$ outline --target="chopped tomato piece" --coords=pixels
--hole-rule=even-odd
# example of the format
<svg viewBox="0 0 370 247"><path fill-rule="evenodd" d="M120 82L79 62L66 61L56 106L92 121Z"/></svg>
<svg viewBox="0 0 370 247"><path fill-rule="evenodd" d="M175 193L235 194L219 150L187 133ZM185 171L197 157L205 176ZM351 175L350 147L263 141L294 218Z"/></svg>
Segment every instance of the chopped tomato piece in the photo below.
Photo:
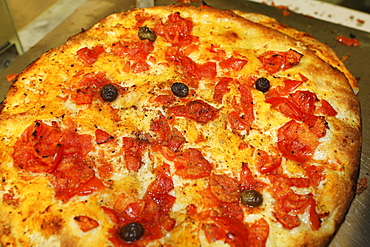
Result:
<svg viewBox="0 0 370 247"><path fill-rule="evenodd" d="M242 169L240 173L240 191L245 190L252 190L261 191L266 185L266 184L262 182L257 180L253 175L251 171L246 163L243 163L242 165Z"/></svg>
<svg viewBox="0 0 370 247"><path fill-rule="evenodd" d="M196 38L190 34L194 25L190 19L186 19L181 17L179 12L176 12L169 15L167 21L164 23L158 23L154 29L157 35L164 37L165 40L175 45L186 45L192 43Z"/></svg>
<svg viewBox="0 0 370 247"><path fill-rule="evenodd" d="M27 171L36 172L49 172L53 171L56 165L56 162L54 162L54 157L58 150L60 143L62 139L62 133L59 127L55 125L53 126L47 125L40 121L36 121L36 122L30 125L22 134L20 138L18 138L14 146L13 157L15 167L16 166Z"/></svg>
<svg viewBox="0 0 370 247"><path fill-rule="evenodd" d="M207 161L199 150L193 148L189 148L182 153L177 156L174 161L175 162L176 174L184 178L188 178L192 179L201 178L209 176L211 171L213 167L210 162Z"/></svg>
<svg viewBox="0 0 370 247"><path fill-rule="evenodd" d="M93 88L87 87L89 88L84 88L78 89L74 92L72 93L71 98L75 103L79 105L86 104L91 104L93 100L94 93L92 89Z"/></svg>
<svg viewBox="0 0 370 247"><path fill-rule="evenodd" d="M230 127L234 130L248 130L251 124L245 119L245 115L243 114L242 116L240 112L233 110L235 111L231 111L228 116L228 122L230 123Z"/></svg>
<svg viewBox="0 0 370 247"><path fill-rule="evenodd" d="M83 76L83 77L78 83L78 88L90 88L88 87L95 88L100 88L109 83L110 82L108 78L106 78L105 74L101 72L96 72L98 73L89 73Z"/></svg>
<svg viewBox="0 0 370 247"><path fill-rule="evenodd" d="M253 101L252 95L250 90L245 84L241 83L239 84L240 100L241 108L244 114L245 114L244 117L247 121L249 124L249 126L251 126L254 120Z"/></svg>
<svg viewBox="0 0 370 247"><path fill-rule="evenodd" d="M112 211L104 209L108 212L108 215L113 215L113 219L116 219L115 215L119 216L117 225L118 227L129 223L136 222L140 224L144 227L145 231L144 235L140 239L144 241L151 241L163 237L165 231L171 231L174 227L176 223L175 219L171 218L169 214L176 199L176 198L168 194L173 188L174 188L168 163L156 168L154 172L156 174L156 178L149 186L143 198L139 199L132 197L127 197L123 194L117 197ZM112 237L118 237L116 232L112 232Z"/></svg>
<svg viewBox="0 0 370 247"><path fill-rule="evenodd" d="M316 166L312 165L304 168L308 176L313 187L315 187L319 186L320 182L324 180L325 175L323 174L324 170L325 169L321 166Z"/></svg>
<svg viewBox="0 0 370 247"><path fill-rule="evenodd" d="M294 102L298 105L300 110L305 116L313 114L315 110L315 102L317 101L317 97L316 94L309 91L297 91L293 93L290 96Z"/></svg>
<svg viewBox="0 0 370 247"><path fill-rule="evenodd" d="M153 42L150 41L145 39L146 40L142 40L133 42L120 42L122 41L117 42L112 45L112 53L117 56L122 57L127 57L131 60L135 62L142 62L146 60L148 56L154 49Z"/></svg>
<svg viewBox="0 0 370 247"><path fill-rule="evenodd" d="M143 61L141 61L134 63L131 67L131 71L136 74L136 73L140 73L146 71L150 69L150 67L147 62Z"/></svg>
<svg viewBox="0 0 370 247"><path fill-rule="evenodd" d="M170 168L169 164L165 164L158 168L157 169L158 173L155 180L149 186L147 190L147 193L154 195L166 194L170 192L170 191L174 189L174 185L171 177L169 172Z"/></svg>
<svg viewBox="0 0 370 247"><path fill-rule="evenodd" d="M314 231L319 230L319 229L321 225L321 221L316 211L316 203L314 199L313 198L312 194L310 194L309 201L309 205L310 225L312 230Z"/></svg>
<svg viewBox="0 0 370 247"><path fill-rule="evenodd" d="M304 116L298 105L294 102L288 98L282 97L271 97L266 100L266 103L268 103L272 104L272 108L295 120L301 120L305 117Z"/></svg>
<svg viewBox="0 0 370 247"><path fill-rule="evenodd" d="M243 59L232 57L229 58L220 62L220 67L223 69L231 69L235 71L240 71L248 62L248 60L247 59Z"/></svg>
<svg viewBox="0 0 370 247"><path fill-rule="evenodd" d="M306 124L307 124L310 130L317 135L318 138L320 138L326 135L326 129L328 128L327 123L325 119L325 117L321 116L309 115L302 121Z"/></svg>
<svg viewBox="0 0 370 247"><path fill-rule="evenodd" d="M242 220L238 220L231 217L212 217L212 219L219 228L224 230L226 234L225 238L225 242L227 243L231 246L245 246L246 238L248 235L248 229L246 225L244 224Z"/></svg>
<svg viewBox="0 0 370 247"><path fill-rule="evenodd" d="M137 171L139 170L142 164L142 154L148 144L147 140L142 140L134 138L128 137L124 137L123 140L123 147L125 154L125 163L126 167L128 170Z"/></svg>
<svg viewBox="0 0 370 247"><path fill-rule="evenodd" d="M221 201L224 202L238 202L240 198L239 185L237 181L233 178L226 175L223 175L211 174L210 181L209 183L211 192Z"/></svg>
<svg viewBox="0 0 370 247"><path fill-rule="evenodd" d="M221 103L222 103L223 96L230 91L229 87L230 82L234 81L233 80L232 78L222 77L218 83L216 85L214 89L214 93L213 98L216 102Z"/></svg>
<svg viewBox="0 0 370 247"><path fill-rule="evenodd" d="M156 141L161 145L168 147L171 151L178 151L181 147L186 141L187 140L183 137L182 133L175 128L173 126L172 130L171 127L167 121L167 119L162 115L160 115L160 116L157 120L153 121L150 127L150 129L158 134L158 137Z"/></svg>
<svg viewBox="0 0 370 247"><path fill-rule="evenodd" d="M99 191L105 189L105 185L102 183L100 179L95 176L93 177L85 183L80 185L76 190L76 194L81 196L86 195L88 195L96 191Z"/></svg>
<svg viewBox="0 0 370 247"><path fill-rule="evenodd" d="M98 144L102 144L110 141L113 140L114 137L107 133L107 132L100 129L96 129L95 134L96 143Z"/></svg>
<svg viewBox="0 0 370 247"><path fill-rule="evenodd" d="M328 116L336 116L337 114L337 112L332 106L329 102L324 99L322 99L321 101L320 99L321 107L319 109L319 113L320 111L323 115Z"/></svg>
<svg viewBox="0 0 370 247"><path fill-rule="evenodd" d="M248 229L248 231L249 231L247 240L248 246L257 247L264 247L268 238L270 229L269 226L268 222L263 218L261 218L253 223Z"/></svg>
<svg viewBox="0 0 370 247"><path fill-rule="evenodd" d="M176 99L174 95L172 94L170 95L158 95L155 99L155 101L163 105L172 105L175 101Z"/></svg>
<svg viewBox="0 0 370 247"><path fill-rule="evenodd" d="M258 150L257 152L256 159L256 163L257 167L262 174L265 174L272 171L280 166L281 162L281 160L279 157L275 157L269 154L263 150Z"/></svg>
<svg viewBox="0 0 370 247"><path fill-rule="evenodd" d="M78 59L88 65L92 65L97 59L99 55L105 51L103 46L101 44L90 49L86 47L82 48L77 51L77 55Z"/></svg>
<svg viewBox="0 0 370 247"><path fill-rule="evenodd" d="M198 78L203 79L212 79L216 77L217 73L216 67L216 63L212 62L206 62L206 63L198 65L198 69L196 72Z"/></svg>
<svg viewBox="0 0 370 247"><path fill-rule="evenodd" d="M285 228L290 230L294 228L299 226L301 222L300 221L299 217L296 215L290 215L287 213L283 212L279 212L275 211L274 214L277 219L283 226Z"/></svg>
<svg viewBox="0 0 370 247"><path fill-rule="evenodd" d="M99 223L95 220L87 216L78 216L74 217L74 219L77 223L80 229L84 232L90 231L91 230L99 226Z"/></svg>
<svg viewBox="0 0 370 247"><path fill-rule="evenodd" d="M312 156L316 148L319 144L317 136L304 124L299 123L293 120L282 126L278 131L278 146L283 155L287 158L299 162L304 162L309 160Z"/></svg>
<svg viewBox="0 0 370 247"><path fill-rule="evenodd" d="M337 41L344 44L348 46L353 46L358 47L360 44L359 40L355 38L349 38L342 35L341 35L336 38Z"/></svg>
<svg viewBox="0 0 370 247"><path fill-rule="evenodd" d="M213 120L217 117L217 112L219 111L207 103L203 101L199 100L195 100L189 102L185 105L176 106L169 108L168 112L170 115L181 116L186 117L195 121L202 124L205 124Z"/></svg>
<svg viewBox="0 0 370 247"><path fill-rule="evenodd" d="M206 238L209 243L212 243L218 240L221 240L225 238L226 234L225 230L222 229L217 226L216 224L212 223L208 224L204 223L202 224L202 228L205 234Z"/></svg>
<svg viewBox="0 0 370 247"><path fill-rule="evenodd" d="M302 56L303 55L294 50L290 49L290 50L286 52L268 51L259 56L259 60L260 60L262 64L262 68L266 70L271 74L273 74L279 71L288 69L298 64L299 63Z"/></svg>

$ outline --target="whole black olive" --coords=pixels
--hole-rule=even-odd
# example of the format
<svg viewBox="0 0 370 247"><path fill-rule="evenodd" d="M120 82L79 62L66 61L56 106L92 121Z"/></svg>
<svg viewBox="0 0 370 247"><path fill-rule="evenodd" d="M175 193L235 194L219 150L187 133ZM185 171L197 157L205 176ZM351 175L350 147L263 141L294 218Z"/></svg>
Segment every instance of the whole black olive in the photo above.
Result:
<svg viewBox="0 0 370 247"><path fill-rule="evenodd" d="M103 100L107 102L113 102L118 96L118 91L117 87L111 84L107 84L103 86L100 92L100 94Z"/></svg>
<svg viewBox="0 0 370 247"><path fill-rule="evenodd" d="M145 26L144 27L140 27L138 31L138 35L141 40L147 39L148 40L153 42L155 41L157 36L156 36L155 32L151 29Z"/></svg>
<svg viewBox="0 0 370 247"><path fill-rule="evenodd" d="M263 196L258 192L254 190L245 190L241 192L241 203L249 207L256 207L261 205L263 201Z"/></svg>
<svg viewBox="0 0 370 247"><path fill-rule="evenodd" d="M268 79L266 78L260 77L262 78L257 79L255 84L255 88L260 91L265 93L266 92L270 89L270 83Z"/></svg>
<svg viewBox="0 0 370 247"><path fill-rule="evenodd" d="M119 235L121 239L127 242L134 242L140 239L143 235L145 231L143 227L140 223L134 222L125 225L119 229Z"/></svg>
<svg viewBox="0 0 370 247"><path fill-rule="evenodd" d="M186 97L189 93L189 89L187 85L179 82L177 82L172 84L171 89L174 94L175 95L179 97Z"/></svg>

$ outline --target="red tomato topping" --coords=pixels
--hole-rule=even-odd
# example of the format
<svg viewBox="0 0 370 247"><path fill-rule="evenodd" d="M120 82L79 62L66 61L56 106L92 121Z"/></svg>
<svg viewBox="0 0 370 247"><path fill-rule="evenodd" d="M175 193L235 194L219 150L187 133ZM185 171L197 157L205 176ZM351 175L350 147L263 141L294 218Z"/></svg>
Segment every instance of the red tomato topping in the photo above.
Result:
<svg viewBox="0 0 370 247"><path fill-rule="evenodd" d="M266 103L268 103L272 104L272 108L295 120L301 120L305 117L304 116L300 109L298 105L290 99L289 98L281 97L271 97L266 100Z"/></svg>
<svg viewBox="0 0 370 247"><path fill-rule="evenodd" d="M206 223L202 224L202 230L204 231L206 238L209 243L212 243L218 240L225 239L225 231L222 229L221 229L213 223L209 224L204 224Z"/></svg>
<svg viewBox="0 0 370 247"><path fill-rule="evenodd" d="M317 101L317 97L316 94L309 91L297 91L293 93L290 96L295 103L299 106L300 110L305 116L313 114L315 110L315 102Z"/></svg>
<svg viewBox="0 0 370 247"><path fill-rule="evenodd" d="M171 105L175 102L176 98L173 94L169 95L158 95L155 99L155 101L163 105Z"/></svg>
<svg viewBox="0 0 370 247"><path fill-rule="evenodd" d="M149 143L147 141L129 137L124 137L123 140L123 148L125 153L124 158L125 156L125 164L127 169L132 171L136 171L137 172L140 168L142 164L142 154L144 150Z"/></svg>
<svg viewBox="0 0 370 247"><path fill-rule="evenodd" d="M38 120L36 123L28 127L17 141L13 155L14 164L22 168L27 171L34 172L45 172L54 175L52 182L55 187L55 197L65 202L76 195L86 195L104 188L103 184L99 179L95 177L95 173L91 166L90 161L87 160L87 155L92 149L92 136L88 135L81 135L76 132L76 128L73 124L67 129L61 130L55 122L50 126Z"/></svg>
<svg viewBox="0 0 370 247"><path fill-rule="evenodd" d="M302 56L303 55L294 50L290 49L290 50L286 52L268 51L259 56L259 60L260 60L262 64L262 68L266 70L271 74L273 74L279 71L288 69L299 63Z"/></svg>
<svg viewBox="0 0 370 247"><path fill-rule="evenodd" d="M74 219L78 225L80 229L84 232L90 231L91 230L99 226L99 223L95 220L87 216L75 216Z"/></svg>
<svg viewBox="0 0 370 247"><path fill-rule="evenodd" d="M203 79L212 79L216 77L217 73L216 67L216 63L212 62L206 62L206 63L198 65L198 69L197 69L196 73L198 77L198 78Z"/></svg>
<svg viewBox="0 0 370 247"><path fill-rule="evenodd" d="M293 120L282 126L278 131L278 145L279 149L286 158L299 162L305 162L309 160L313 154L317 146L319 145L318 138L305 124L301 124Z"/></svg>
<svg viewBox="0 0 370 247"><path fill-rule="evenodd" d="M81 196L88 195L96 191L104 190L105 186L101 181L100 179L99 179L95 176L92 177L92 178L85 183L78 186L75 192L73 192L77 195Z"/></svg>
<svg viewBox="0 0 370 247"><path fill-rule="evenodd" d="M156 25L154 29L157 35L164 37L165 40L175 45L186 45L192 43L196 38L190 34L194 25L190 19L186 19L181 17L179 12L176 12L169 15L167 20L164 24L163 22Z"/></svg>
<svg viewBox="0 0 370 247"><path fill-rule="evenodd" d="M280 212L275 210L274 213L274 215L277 219L283 226L285 228L290 230L294 228L299 226L300 224L300 220L298 216L296 215L290 215L284 212Z"/></svg>
<svg viewBox="0 0 370 247"><path fill-rule="evenodd" d="M88 88L84 88L78 89L74 92L71 95L71 99L78 105L87 104L91 104L93 99L94 93L93 89L89 87Z"/></svg>
<svg viewBox="0 0 370 247"><path fill-rule="evenodd" d="M216 67L216 63L212 62L207 62L203 64L198 64L195 62L189 57L175 53L177 54L168 54L170 61L173 61L182 72L187 80L188 80L188 84L195 88L197 87L199 82L198 81L202 79L211 79L215 78L217 74ZM177 49L176 52L178 52Z"/></svg>
<svg viewBox="0 0 370 247"><path fill-rule="evenodd" d="M281 158L270 155L266 152L263 150L259 150L257 151L256 160L256 165L259 170L262 174L265 174L274 170L275 169L280 166L281 162Z"/></svg>
<svg viewBox="0 0 370 247"><path fill-rule="evenodd" d="M315 230L319 229L320 225L320 220L315 208L316 204L312 194L300 195L302 194L297 194L289 187L293 186L297 186L298 182L296 181L300 178L292 179L294 178L287 178L279 175L275 175L270 177L271 182L274 186L272 188L272 194L275 199L274 210L274 214L278 221L282 224L284 228L292 229L300 225L301 223L297 214L303 214L308 207L309 212L311 228ZM305 186L307 187L310 185L306 182Z"/></svg>
<svg viewBox="0 0 370 247"><path fill-rule="evenodd" d="M337 41L344 44L348 46L353 46L358 47L360 44L359 40L355 38L349 38L342 35L341 35L336 38Z"/></svg>
<svg viewBox="0 0 370 247"><path fill-rule="evenodd" d="M150 67L147 62L143 61L140 61L135 63L130 67L132 68L130 68L132 72L136 74L139 73L146 71L150 69Z"/></svg>
<svg viewBox="0 0 370 247"><path fill-rule="evenodd" d="M154 49L153 42L150 41L145 39L146 40L142 40L134 42L120 42L122 41L117 42L112 45L112 53L117 56L124 57L135 62L141 62L146 60L148 56Z"/></svg>
<svg viewBox="0 0 370 247"><path fill-rule="evenodd" d="M240 175L240 191L247 190L252 190L261 191L265 186L266 188L266 184L262 182L257 180L253 175L251 171L246 163L243 163L242 165L242 169Z"/></svg>
<svg viewBox="0 0 370 247"><path fill-rule="evenodd" d="M174 186L170 173L170 166L167 164L165 164L160 167L156 169L157 173L158 173L156 177L155 181L152 182L147 189L147 194L154 195L158 195L165 194L169 193L173 188L174 190Z"/></svg>
<svg viewBox="0 0 370 247"><path fill-rule="evenodd" d="M92 65L97 59L99 55L105 51L104 47L101 45L97 46L96 46L90 49L86 47L82 48L77 51L77 55L78 59L88 65Z"/></svg>
<svg viewBox="0 0 370 247"><path fill-rule="evenodd" d="M186 117L195 121L202 124L205 124L213 120L217 117L217 112L219 111L207 103L203 101L199 100L189 101L186 105L175 106L168 109L168 114L170 115L181 116Z"/></svg>
<svg viewBox="0 0 370 247"><path fill-rule="evenodd" d="M231 111L228 116L228 122L230 123L230 127L234 130L246 130L250 128L251 124L245 119L245 114L241 115L241 113L237 111Z"/></svg>
<svg viewBox="0 0 370 247"><path fill-rule="evenodd" d="M97 72L99 73L89 73L83 76L83 77L78 83L78 88L86 88L91 87L96 88L100 88L109 83L110 82L102 72Z"/></svg>
<svg viewBox="0 0 370 247"><path fill-rule="evenodd" d="M84 75L82 79L73 87L77 88L73 91L71 95L71 99L77 104L91 104L93 100L93 99L97 94L98 89L102 87L110 82L103 73L100 72L96 73L91 73Z"/></svg>
<svg viewBox="0 0 370 247"><path fill-rule="evenodd" d="M27 171L38 173L39 172L52 172L56 165L54 162L54 156L57 152L62 138L62 134L59 127L55 125L51 126L44 123L40 121L36 121L35 123L30 125L22 134L20 138L18 138L14 146L13 157L15 167L16 166Z"/></svg>
<svg viewBox="0 0 370 247"><path fill-rule="evenodd" d="M6 193L4 193L2 199L3 199L3 203L7 205L10 205L14 207L18 207L19 205L19 198L14 198L15 196L14 192L10 191L12 192Z"/></svg>
<svg viewBox="0 0 370 247"><path fill-rule="evenodd" d="M337 114L337 112L332 106L329 102L324 99L320 100L321 105L319 109L319 112L326 116L336 116Z"/></svg>
<svg viewBox="0 0 370 247"><path fill-rule="evenodd" d="M100 129L96 129L95 134L96 143L98 144L102 144L110 141L113 140L114 137L112 136L108 133L107 132Z"/></svg>
<svg viewBox="0 0 370 247"><path fill-rule="evenodd" d="M211 164L207 161L199 150L193 148L189 148L182 153L177 156L174 161L175 162L176 174L184 178L194 179L201 178L209 176L213 168Z"/></svg>
<svg viewBox="0 0 370 247"><path fill-rule="evenodd" d="M234 80L232 78L222 77L216 85L214 89L214 93L213 97L214 101L219 102L217 103L222 103L223 96L230 91L229 86L228 88L229 84Z"/></svg>
<svg viewBox="0 0 370 247"><path fill-rule="evenodd" d="M263 218L261 218L252 224L248 229L249 232L247 240L248 245L246 246L259 247L264 247L266 243L269 234L269 230L270 230L268 222Z"/></svg>
<svg viewBox="0 0 370 247"><path fill-rule="evenodd" d="M220 62L219 64L222 69L231 69L235 71L240 71L248 62L248 60L247 59L243 59L231 57L227 59Z"/></svg>
<svg viewBox="0 0 370 247"><path fill-rule="evenodd" d="M168 147L171 151L175 152L179 150L184 143L186 143L186 139L183 137L182 133L175 128L171 128L166 118L162 115L160 115L160 116L157 120L153 121L150 127L150 130L156 132L158 136L156 140L160 145Z"/></svg>
<svg viewBox="0 0 370 247"><path fill-rule="evenodd" d="M133 197L128 198L123 195L117 197L112 211L104 209L110 217L113 217L115 223L116 218L115 215L118 215L118 220L117 227L119 227L129 223L136 222L141 224L144 228L145 232L141 239L136 242L141 246L145 246L147 242L163 237L165 231L170 231L175 227L176 222L169 214L176 198L168 194L174 187L168 164L165 164L155 169L156 178L149 186L146 193L142 199L136 199ZM125 242L119 238L117 229L111 232L115 246L124 246Z"/></svg>
<svg viewBox="0 0 370 247"><path fill-rule="evenodd" d="M241 221L243 220L237 220L233 218L229 217L213 217L212 219L219 228L224 230L224 236L225 242L231 246L237 247L238 246L248 246L246 242L246 238L248 235L248 229L246 225Z"/></svg>
<svg viewBox="0 0 370 247"><path fill-rule="evenodd" d="M326 135L327 123L325 119L325 117L321 116L309 115L304 119L304 123L307 124L310 130L317 135L318 138L320 138Z"/></svg>
<svg viewBox="0 0 370 247"><path fill-rule="evenodd" d="M239 183L233 178L230 177L226 175L219 175L212 173L214 174L211 174L209 185L210 185L210 189L214 196L215 196L222 202L238 202L240 199Z"/></svg>
<svg viewBox="0 0 370 247"><path fill-rule="evenodd" d="M249 126L251 126L253 121L254 121L253 101L252 95L250 90L245 84L241 84L239 85L240 97L240 102L244 115L245 113L244 118L249 122Z"/></svg>
<svg viewBox="0 0 370 247"><path fill-rule="evenodd" d="M320 182L324 180L325 176L323 173L324 172L324 168L320 166L316 166L310 165L312 166L305 167L305 170L310 180L311 185L314 187L315 187L319 186Z"/></svg>

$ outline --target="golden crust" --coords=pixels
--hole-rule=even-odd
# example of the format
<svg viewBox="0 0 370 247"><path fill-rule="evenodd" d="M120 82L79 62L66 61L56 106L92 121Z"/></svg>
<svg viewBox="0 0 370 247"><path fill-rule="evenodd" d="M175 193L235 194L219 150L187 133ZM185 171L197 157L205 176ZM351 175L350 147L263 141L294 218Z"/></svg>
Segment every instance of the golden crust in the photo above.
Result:
<svg viewBox="0 0 370 247"><path fill-rule="evenodd" d="M259 14L253 13L246 13L238 10L234 10L235 13L247 19L279 31L303 43L315 52L317 56L321 58L330 65L344 73L348 80L353 90L357 94L359 90L358 82L346 67L334 51L327 45L323 43L318 41L313 35L300 31L278 22L278 21L273 18Z"/></svg>
<svg viewBox="0 0 370 247"><path fill-rule="evenodd" d="M326 135L321 138L313 156L305 165L325 167L325 178L318 186L305 189L292 188L296 193L313 194L319 214L330 213L322 219L320 230L311 231L307 210L299 215L301 222L300 226L290 230L283 227L274 215L274 185L269 183L263 193L265 198L263 206L258 212L244 207L244 223L249 226L261 218L267 219L270 229L266 246L325 246L338 228L353 198L358 170L361 142L361 124L359 103L353 91L357 91L357 84L329 48L303 33L284 26L269 18L258 15L212 9L180 6L166 6L132 11L112 15L99 22L90 29L71 38L63 45L44 54L21 73L7 95L0 117L0 171L4 179L0 187L2 195L6 194L12 198L0 201L0 243L5 246L84 246L88 245L111 246L109 230L117 226L101 207L114 208L118 202L142 197L149 185L155 178L154 168L169 162L175 187L171 193L177 198L170 216L176 220L176 226L160 240L153 241L151 246L160 246L164 243L175 246L188 246L211 245L207 241L198 217L186 215L187 205L208 205L199 192L204 190L209 185L209 178L185 179L175 173L174 164L158 152L144 152L143 164L138 173L126 170L122 165L125 161L121 138L152 133L151 123L161 114L166 114L168 106L162 106L155 101L155 96L170 93L169 87L173 82L185 81L184 76L173 66L169 66L164 54L169 45L163 37L157 37L152 55L157 61L150 63L150 70L139 73L123 72L127 59L112 55L110 45L116 42L137 40L136 16L149 17L142 24L154 29L155 23L166 21L169 14L179 12L182 18L191 19L194 26L192 32L197 41L197 49L187 50L194 61L202 64L215 59L208 49L215 43L230 56L237 54L248 58L248 65L237 72L218 68L218 77L232 77L247 85L251 76L270 78L273 88L283 85L283 79L300 80L299 73L308 79L297 90L307 90L315 93L319 101L324 99L332 105L338 115L325 117L327 124ZM238 86L231 86L222 103L213 102L213 89L218 81L207 78L201 78L191 97L208 103L218 109L218 117L207 123L199 123L186 118L178 117L170 123L187 139L186 148L199 148L207 160L214 164L213 172L239 179L242 164L247 164L255 175L267 183L269 178L258 171L255 157L258 150L269 152L277 148L278 129L291 119L265 103L266 96L251 86L255 118L250 130L243 132L231 130L226 116L233 106L232 100L240 100ZM55 198L54 178L52 174L25 171L14 166L12 157L16 142L28 126L39 120L51 125L53 121L63 128L67 128L71 120L76 124L76 133L94 136L96 128L102 128L116 138L108 145L95 145L88 157L96 170L107 160L112 161L113 176L106 179L101 178L109 189L84 196L75 196L65 203ZM97 99L89 105L77 105L69 96L86 74L101 72L112 82L126 89L112 104ZM289 48L303 55L298 65L272 75L262 69L257 57L267 51L286 52ZM87 66L76 58L77 51L85 47L92 48L104 44L106 51L92 64ZM302 171L300 162L291 161L284 157L281 165L285 175L307 177ZM81 214L98 220L99 226L87 232L82 232L73 218ZM224 241L218 239L213 246L225 246ZM179 105L183 101L176 99L175 104Z"/></svg>

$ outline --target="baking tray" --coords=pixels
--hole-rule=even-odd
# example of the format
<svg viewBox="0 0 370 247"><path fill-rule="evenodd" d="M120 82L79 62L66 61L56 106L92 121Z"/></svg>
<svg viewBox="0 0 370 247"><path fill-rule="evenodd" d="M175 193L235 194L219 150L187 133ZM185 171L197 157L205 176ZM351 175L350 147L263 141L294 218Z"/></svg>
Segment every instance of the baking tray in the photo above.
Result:
<svg viewBox="0 0 370 247"><path fill-rule="evenodd" d="M291 12L289 16L284 16L282 10L262 4L257 3L244 0L206 0L207 4L216 8L223 9L238 9L244 11L264 14L272 17L285 24L302 31L310 33L319 40L328 45L341 57L346 57L345 65L359 81L360 91L358 95L361 105L361 110L363 118L363 144L361 160L360 178L369 178L370 166L370 68L365 60L370 57L370 33L365 32L315 19L311 17L301 15ZM110 14L123 11L134 8L136 5L136 0L88 0L70 16L46 36L37 44L24 54L5 70L0 73L0 101L3 99L10 85L5 79L6 74L19 73L30 63L44 52L50 49L58 46L65 42L67 38L81 31L88 28L101 19ZM370 189L366 189L362 194L356 196L350 208L345 221L329 245L331 247L366 247L370 246ZM336 37L340 35L349 36L355 36L362 44L358 47L349 47L336 42ZM175 0L158 0L154 1L155 5L165 5L177 3Z"/></svg>

